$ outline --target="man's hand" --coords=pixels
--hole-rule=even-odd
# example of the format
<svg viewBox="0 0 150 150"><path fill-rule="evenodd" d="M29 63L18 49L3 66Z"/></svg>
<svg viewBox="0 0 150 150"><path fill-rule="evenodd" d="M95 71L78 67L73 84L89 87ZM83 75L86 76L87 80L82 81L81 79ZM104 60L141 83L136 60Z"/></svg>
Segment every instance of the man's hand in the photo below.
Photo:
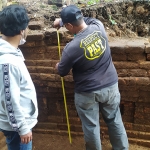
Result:
<svg viewBox="0 0 150 150"><path fill-rule="evenodd" d="M23 144L28 144L31 140L32 142L32 132L30 132L24 135L20 135L21 141Z"/></svg>
<svg viewBox="0 0 150 150"><path fill-rule="evenodd" d="M58 62L55 66L55 68L58 72L58 67L59 63Z"/></svg>
<svg viewBox="0 0 150 150"><path fill-rule="evenodd" d="M61 27L60 24L61 19L60 18L56 18L53 25L55 29L56 28L59 29Z"/></svg>

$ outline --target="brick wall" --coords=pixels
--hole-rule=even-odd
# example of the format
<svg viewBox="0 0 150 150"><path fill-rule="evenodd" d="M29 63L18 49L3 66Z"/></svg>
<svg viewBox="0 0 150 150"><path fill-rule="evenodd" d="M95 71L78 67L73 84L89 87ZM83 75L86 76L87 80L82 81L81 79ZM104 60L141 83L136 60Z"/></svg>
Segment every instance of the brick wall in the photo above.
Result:
<svg viewBox="0 0 150 150"><path fill-rule="evenodd" d="M150 141L146 141L150 138L150 116L149 118L150 110L150 44L146 39L142 38L135 39L114 39L109 41L109 43L111 50L113 61L118 73L119 79L119 87L121 95L121 105L120 105L122 116L130 141L134 141L135 144L135 138L137 143L141 143L146 146L150 146ZM59 61L57 41L57 34L55 29L52 29L44 33L29 34L26 44L20 47L23 52L24 56L26 60L26 64L33 80L36 88L38 100L39 114L39 122L37 126L37 130L44 132L46 131L41 129L47 129L47 133L53 133L54 130L62 131L67 130L65 113L61 83L60 77L56 72L54 68L56 63ZM69 114L69 119L71 126L71 131L74 133L82 133L81 122L75 109L74 102L74 83L70 72L68 76L64 77L66 94L68 110ZM60 31L61 51L62 51L66 43L72 39L72 37L68 36L67 32L63 30ZM101 128L107 136L107 129L102 119L101 120ZM144 142L139 142L137 139Z"/></svg>

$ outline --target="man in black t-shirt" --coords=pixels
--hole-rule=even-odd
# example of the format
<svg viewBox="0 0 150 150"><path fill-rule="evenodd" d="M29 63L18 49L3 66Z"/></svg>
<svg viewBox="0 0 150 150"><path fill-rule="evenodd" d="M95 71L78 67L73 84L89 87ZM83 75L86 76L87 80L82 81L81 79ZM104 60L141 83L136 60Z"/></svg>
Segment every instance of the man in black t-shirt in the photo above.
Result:
<svg viewBox="0 0 150 150"><path fill-rule="evenodd" d="M86 150L101 150L100 133L99 116L99 112L101 112L104 120L107 124L109 133L110 141L114 150L128 150L128 140L124 126L122 120L119 107L120 101L120 94L118 88L118 78L116 70L113 64L109 44L108 46L108 41L103 24L100 21L93 18L83 18L81 11L75 5L71 5L64 8L61 12L61 19L56 19L54 22L54 27L58 28L64 25L71 33L75 35L74 39L69 43L66 46L63 51L62 57L60 63L56 63L56 68L60 76L64 76L68 74L71 68L72 69L74 82L75 82L75 105L80 118L82 122L82 126L84 134L84 138L86 143Z"/></svg>

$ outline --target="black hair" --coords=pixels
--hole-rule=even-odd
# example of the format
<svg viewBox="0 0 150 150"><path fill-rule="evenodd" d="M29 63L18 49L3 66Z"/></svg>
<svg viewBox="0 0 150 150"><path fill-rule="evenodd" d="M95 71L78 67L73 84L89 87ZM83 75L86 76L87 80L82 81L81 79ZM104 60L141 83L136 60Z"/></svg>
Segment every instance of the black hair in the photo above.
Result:
<svg viewBox="0 0 150 150"><path fill-rule="evenodd" d="M23 6L17 5L12 5L5 7L0 13L0 30L1 34L4 34L6 36L14 36L20 34L20 31L26 29L28 25L29 21L29 20L26 10Z"/></svg>
<svg viewBox="0 0 150 150"><path fill-rule="evenodd" d="M70 23L71 24L74 26L80 26L83 22L83 17L81 17L76 20Z"/></svg>

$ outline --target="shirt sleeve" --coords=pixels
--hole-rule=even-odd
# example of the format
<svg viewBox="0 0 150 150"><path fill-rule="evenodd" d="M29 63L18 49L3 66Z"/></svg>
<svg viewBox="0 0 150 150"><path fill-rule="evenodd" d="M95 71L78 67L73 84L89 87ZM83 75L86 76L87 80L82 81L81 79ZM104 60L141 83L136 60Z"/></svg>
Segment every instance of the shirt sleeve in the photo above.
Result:
<svg viewBox="0 0 150 150"><path fill-rule="evenodd" d="M58 66L58 72L61 77L66 76L69 72L71 69L73 65L73 63L65 51L63 51L62 55L61 60Z"/></svg>

